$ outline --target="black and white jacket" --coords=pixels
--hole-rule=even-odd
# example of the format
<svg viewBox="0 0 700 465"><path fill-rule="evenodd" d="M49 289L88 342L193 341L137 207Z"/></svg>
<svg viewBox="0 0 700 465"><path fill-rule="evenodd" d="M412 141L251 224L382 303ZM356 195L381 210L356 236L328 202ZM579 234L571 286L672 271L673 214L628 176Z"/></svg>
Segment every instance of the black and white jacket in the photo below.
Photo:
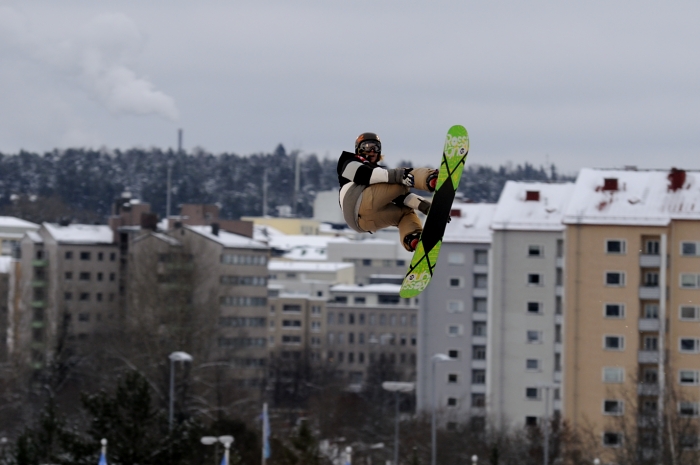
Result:
<svg viewBox="0 0 700 465"><path fill-rule="evenodd" d="M380 183L397 182L400 176L396 169L387 169L379 165L372 164L365 158L360 155L344 151L341 155L337 167L337 171L340 188L339 193L339 202L345 220L349 227L358 232L366 232L358 226L358 213L364 189L370 185Z"/></svg>

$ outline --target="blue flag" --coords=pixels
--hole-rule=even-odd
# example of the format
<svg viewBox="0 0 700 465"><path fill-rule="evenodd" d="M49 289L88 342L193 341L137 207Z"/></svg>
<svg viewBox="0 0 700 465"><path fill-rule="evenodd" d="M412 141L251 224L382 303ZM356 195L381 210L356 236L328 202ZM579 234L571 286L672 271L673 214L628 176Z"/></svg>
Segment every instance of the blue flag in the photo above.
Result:
<svg viewBox="0 0 700 465"><path fill-rule="evenodd" d="M100 458L98 464L99 465L107 465L107 461L104 453L101 453Z"/></svg>
<svg viewBox="0 0 700 465"><path fill-rule="evenodd" d="M265 459L269 459L271 454L270 451L269 437L270 435L270 428L268 412L267 407L267 403L264 403L263 408L263 456Z"/></svg>

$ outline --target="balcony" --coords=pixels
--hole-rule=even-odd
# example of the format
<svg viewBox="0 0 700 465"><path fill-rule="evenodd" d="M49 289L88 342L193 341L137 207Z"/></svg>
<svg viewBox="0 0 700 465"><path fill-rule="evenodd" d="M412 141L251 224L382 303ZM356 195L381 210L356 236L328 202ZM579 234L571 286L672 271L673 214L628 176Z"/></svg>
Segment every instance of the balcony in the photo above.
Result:
<svg viewBox="0 0 700 465"><path fill-rule="evenodd" d="M555 314L555 324L564 324L564 316L561 314Z"/></svg>
<svg viewBox="0 0 700 465"><path fill-rule="evenodd" d="M638 353L638 363L643 364L659 363L659 351L641 350Z"/></svg>
<svg viewBox="0 0 700 465"><path fill-rule="evenodd" d="M639 264L641 268L659 268L661 265L661 255L657 255L641 254Z"/></svg>
<svg viewBox="0 0 700 465"><path fill-rule="evenodd" d="M34 259L36 260L32 260L32 266L35 267L46 267L48 264L48 260L44 259Z"/></svg>
<svg viewBox="0 0 700 465"><path fill-rule="evenodd" d="M485 288L474 288L472 292L473 297L479 297L484 298L488 297L488 290Z"/></svg>
<svg viewBox="0 0 700 465"><path fill-rule="evenodd" d="M562 381L562 372L560 371L555 371L553 375L553 381L556 383L561 383Z"/></svg>
<svg viewBox="0 0 700 465"><path fill-rule="evenodd" d="M487 343L487 337L485 336L481 336L473 335L472 338L472 343L476 345L486 345Z"/></svg>
<svg viewBox="0 0 700 465"><path fill-rule="evenodd" d="M485 369L487 368L487 364L486 360L472 360L471 363L471 368L474 369Z"/></svg>
<svg viewBox="0 0 700 465"><path fill-rule="evenodd" d="M31 302L31 306L34 308L45 308L46 304L45 301L41 300L36 300Z"/></svg>
<svg viewBox="0 0 700 465"><path fill-rule="evenodd" d="M471 384L471 392L474 393L486 393L486 385L484 384Z"/></svg>
<svg viewBox="0 0 700 465"><path fill-rule="evenodd" d="M564 268L565 262L564 258L562 257L557 257L556 260L556 268Z"/></svg>
<svg viewBox="0 0 700 465"><path fill-rule="evenodd" d="M658 396L659 392L658 384L644 383L638 383L637 392L639 396Z"/></svg>
<svg viewBox="0 0 700 465"><path fill-rule="evenodd" d="M31 323L31 327L34 328L43 328L45 325L43 321L34 321L32 322Z"/></svg>
<svg viewBox="0 0 700 465"><path fill-rule="evenodd" d="M473 267L473 272L477 274L487 274L488 272L488 265L479 264L475 264Z"/></svg>
<svg viewBox="0 0 700 465"><path fill-rule="evenodd" d="M474 312L473 311L472 316L473 321L481 321L486 322L488 318L488 314L484 312Z"/></svg>
<svg viewBox="0 0 700 465"><path fill-rule="evenodd" d="M32 280L31 283L31 287L34 288L44 288L47 286L47 282L44 280Z"/></svg>
<svg viewBox="0 0 700 465"><path fill-rule="evenodd" d="M563 286L559 285L558 284L555 288L555 295L559 297L563 297L564 293L564 291Z"/></svg>
<svg viewBox="0 0 700 465"><path fill-rule="evenodd" d="M656 286L655 287L647 286L641 286L639 289L639 299L644 300L660 300L660 287Z"/></svg>
<svg viewBox="0 0 700 465"><path fill-rule="evenodd" d="M638 325L638 330L641 332L658 332L660 328L660 323L659 319L651 318L644 318L639 320Z"/></svg>
<svg viewBox="0 0 700 465"><path fill-rule="evenodd" d="M554 352L557 353L562 353L563 351L563 346L561 342L555 342L554 347Z"/></svg>

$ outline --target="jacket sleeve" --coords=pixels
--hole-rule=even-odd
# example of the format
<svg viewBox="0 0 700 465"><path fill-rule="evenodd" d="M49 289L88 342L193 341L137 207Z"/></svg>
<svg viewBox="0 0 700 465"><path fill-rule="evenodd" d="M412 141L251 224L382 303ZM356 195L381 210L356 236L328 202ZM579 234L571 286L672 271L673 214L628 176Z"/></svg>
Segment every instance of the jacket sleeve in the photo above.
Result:
<svg viewBox="0 0 700 465"><path fill-rule="evenodd" d="M351 160L343 165L340 171L340 176L356 184L365 185L369 185L379 183L385 183L389 182L389 171L380 167L373 168L355 160Z"/></svg>

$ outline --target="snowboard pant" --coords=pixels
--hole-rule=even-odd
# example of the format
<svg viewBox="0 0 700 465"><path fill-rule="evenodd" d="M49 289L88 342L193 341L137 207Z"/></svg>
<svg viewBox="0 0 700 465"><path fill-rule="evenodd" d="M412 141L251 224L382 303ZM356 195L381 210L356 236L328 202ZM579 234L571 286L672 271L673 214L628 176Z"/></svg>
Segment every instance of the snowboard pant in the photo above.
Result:
<svg viewBox="0 0 700 465"><path fill-rule="evenodd" d="M422 233L422 225L414 210L406 206L398 206L391 202L398 197L410 193L410 188L401 184L378 183L371 185L364 189L358 213L358 225L365 231L372 232L392 226L398 226L401 245L410 252L403 239L408 235L415 232ZM416 189L428 191L427 177L436 170L425 168L416 168L412 170Z"/></svg>

